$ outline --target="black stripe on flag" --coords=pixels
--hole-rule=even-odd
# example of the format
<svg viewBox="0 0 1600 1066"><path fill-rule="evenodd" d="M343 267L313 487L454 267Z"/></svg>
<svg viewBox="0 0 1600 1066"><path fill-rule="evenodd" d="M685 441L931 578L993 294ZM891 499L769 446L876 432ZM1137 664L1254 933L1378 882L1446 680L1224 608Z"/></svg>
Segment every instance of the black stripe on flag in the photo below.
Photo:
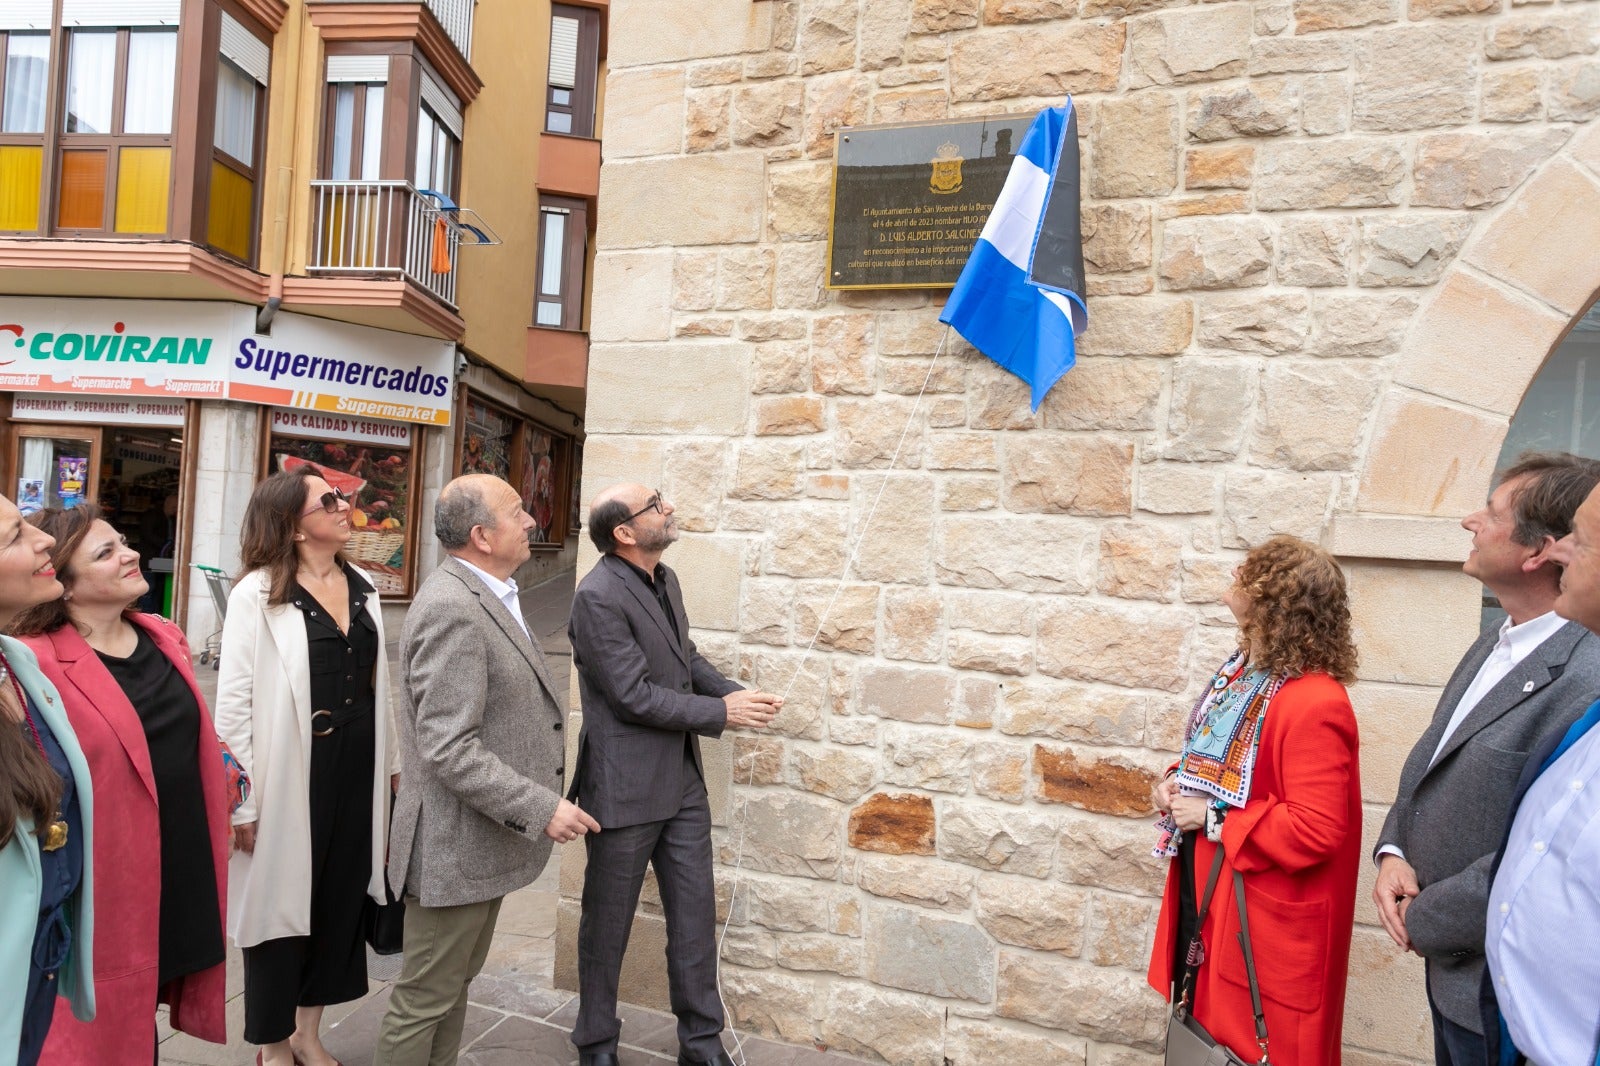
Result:
<svg viewBox="0 0 1600 1066"><path fill-rule="evenodd" d="M1071 106L1063 132L1055 167L1045 199L1040 226L1029 267L1028 282L1045 289L1084 298L1084 276L1080 213L1080 160L1076 108Z"/></svg>

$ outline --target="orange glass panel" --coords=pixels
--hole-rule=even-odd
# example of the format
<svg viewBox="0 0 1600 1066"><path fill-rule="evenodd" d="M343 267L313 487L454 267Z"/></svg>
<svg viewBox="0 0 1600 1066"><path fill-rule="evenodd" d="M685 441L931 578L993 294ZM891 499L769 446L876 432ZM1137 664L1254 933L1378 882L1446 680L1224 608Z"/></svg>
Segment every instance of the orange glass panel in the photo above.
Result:
<svg viewBox="0 0 1600 1066"><path fill-rule="evenodd" d="M161 147L125 147L120 149L117 181L115 231L123 233L164 234L167 228L170 193L171 149Z"/></svg>
<svg viewBox="0 0 1600 1066"><path fill-rule="evenodd" d="M253 182L215 159L212 163L208 221L208 244L240 260L249 261L253 218Z"/></svg>
<svg viewBox="0 0 1600 1066"><path fill-rule="evenodd" d="M62 151L61 158L58 224L61 228L96 230L104 228L106 186L107 154L104 150L72 149Z"/></svg>
<svg viewBox="0 0 1600 1066"><path fill-rule="evenodd" d="M0 146L0 230L37 231L40 225L39 212L43 146L8 146Z"/></svg>

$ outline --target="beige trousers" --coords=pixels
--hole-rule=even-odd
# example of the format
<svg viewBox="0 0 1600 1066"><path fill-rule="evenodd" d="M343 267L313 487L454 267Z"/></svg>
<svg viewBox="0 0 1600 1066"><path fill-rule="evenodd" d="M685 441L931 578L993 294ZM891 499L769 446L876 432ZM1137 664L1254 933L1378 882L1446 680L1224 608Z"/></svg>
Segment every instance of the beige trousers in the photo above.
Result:
<svg viewBox="0 0 1600 1066"><path fill-rule="evenodd" d="M401 976L393 987L379 1037L373 1066L453 1066L457 1062L468 1003L468 987L486 961L502 899L454 907L422 907L416 897L407 895L404 925L404 958Z"/></svg>

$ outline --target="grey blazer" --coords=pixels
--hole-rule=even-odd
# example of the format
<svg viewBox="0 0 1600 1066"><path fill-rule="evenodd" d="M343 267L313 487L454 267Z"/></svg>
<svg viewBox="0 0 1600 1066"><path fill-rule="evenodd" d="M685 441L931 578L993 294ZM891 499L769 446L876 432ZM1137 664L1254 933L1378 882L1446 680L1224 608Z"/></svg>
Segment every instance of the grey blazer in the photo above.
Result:
<svg viewBox="0 0 1600 1066"><path fill-rule="evenodd" d="M677 636L656 598L624 561L608 554L578 583L569 628L584 717L571 796L606 829L668 819L678 812L685 785L683 778L685 745L704 779L698 735L719 737L727 720L721 697L742 687L726 678L699 654L691 638L676 574L663 566L668 597L677 623Z"/></svg>
<svg viewBox="0 0 1600 1066"><path fill-rule="evenodd" d="M542 872L552 847L544 829L558 806L564 762L563 707L540 649L476 574L450 557L422 585L407 614L400 645L402 679L395 721L404 767L392 822L388 873L390 888L417 896L424 907L457 906L496 898L530 883Z"/></svg>
<svg viewBox="0 0 1600 1066"><path fill-rule="evenodd" d="M1448 1019L1475 1032L1482 1028L1479 1005L1491 864L1503 837L1517 780L1529 755L1545 739L1566 729L1600 693L1600 638L1570 621L1533 651L1483 697L1462 722L1431 767L1429 763L1453 711L1499 639L1496 630L1483 635L1472 645L1445 687L1432 721L1415 745L1402 770L1398 793L1376 845L1397 845L1416 872L1421 892L1406 909L1406 928L1415 949L1426 958L1429 985L1435 1004Z"/></svg>

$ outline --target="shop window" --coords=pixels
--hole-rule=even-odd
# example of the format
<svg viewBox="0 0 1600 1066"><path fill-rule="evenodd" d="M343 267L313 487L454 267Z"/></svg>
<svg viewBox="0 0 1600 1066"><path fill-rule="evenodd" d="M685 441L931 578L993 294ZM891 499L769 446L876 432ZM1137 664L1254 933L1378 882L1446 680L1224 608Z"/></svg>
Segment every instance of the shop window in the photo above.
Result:
<svg viewBox="0 0 1600 1066"><path fill-rule="evenodd" d="M596 10L553 4L551 23L551 51L547 85L545 130L549 132L584 137L593 137L598 66L599 14Z"/></svg>
<svg viewBox="0 0 1600 1066"><path fill-rule="evenodd" d="M268 46L224 11L220 36L222 55L217 67L216 104L211 157L206 241L215 249L246 263L252 262L257 218L260 131L263 125L270 52Z"/></svg>
<svg viewBox="0 0 1600 1066"><path fill-rule="evenodd" d="M470 396L467 401L462 442L461 474L484 473L511 481L511 469L517 422L513 416L499 408Z"/></svg>
<svg viewBox="0 0 1600 1066"><path fill-rule="evenodd" d="M525 509L534 518L535 526L528 536L534 546L561 547L565 537L566 458L570 451L569 440L532 423L525 423L522 429L521 467L518 482Z"/></svg>
<svg viewBox="0 0 1600 1066"><path fill-rule="evenodd" d="M458 465L461 473L484 473L499 477L516 486L524 506L536 524L528 536L533 547L560 547L567 536L572 440L470 393L464 403Z"/></svg>
<svg viewBox="0 0 1600 1066"><path fill-rule="evenodd" d="M0 231L36 232L40 225L40 201L47 99L49 88L49 37L48 33L0 32L0 62L4 68L0 81Z"/></svg>
<svg viewBox="0 0 1600 1066"><path fill-rule="evenodd" d="M583 293L587 234L587 209L584 201L544 196L540 201L540 212L535 325L547 328L577 330L582 328Z"/></svg>

